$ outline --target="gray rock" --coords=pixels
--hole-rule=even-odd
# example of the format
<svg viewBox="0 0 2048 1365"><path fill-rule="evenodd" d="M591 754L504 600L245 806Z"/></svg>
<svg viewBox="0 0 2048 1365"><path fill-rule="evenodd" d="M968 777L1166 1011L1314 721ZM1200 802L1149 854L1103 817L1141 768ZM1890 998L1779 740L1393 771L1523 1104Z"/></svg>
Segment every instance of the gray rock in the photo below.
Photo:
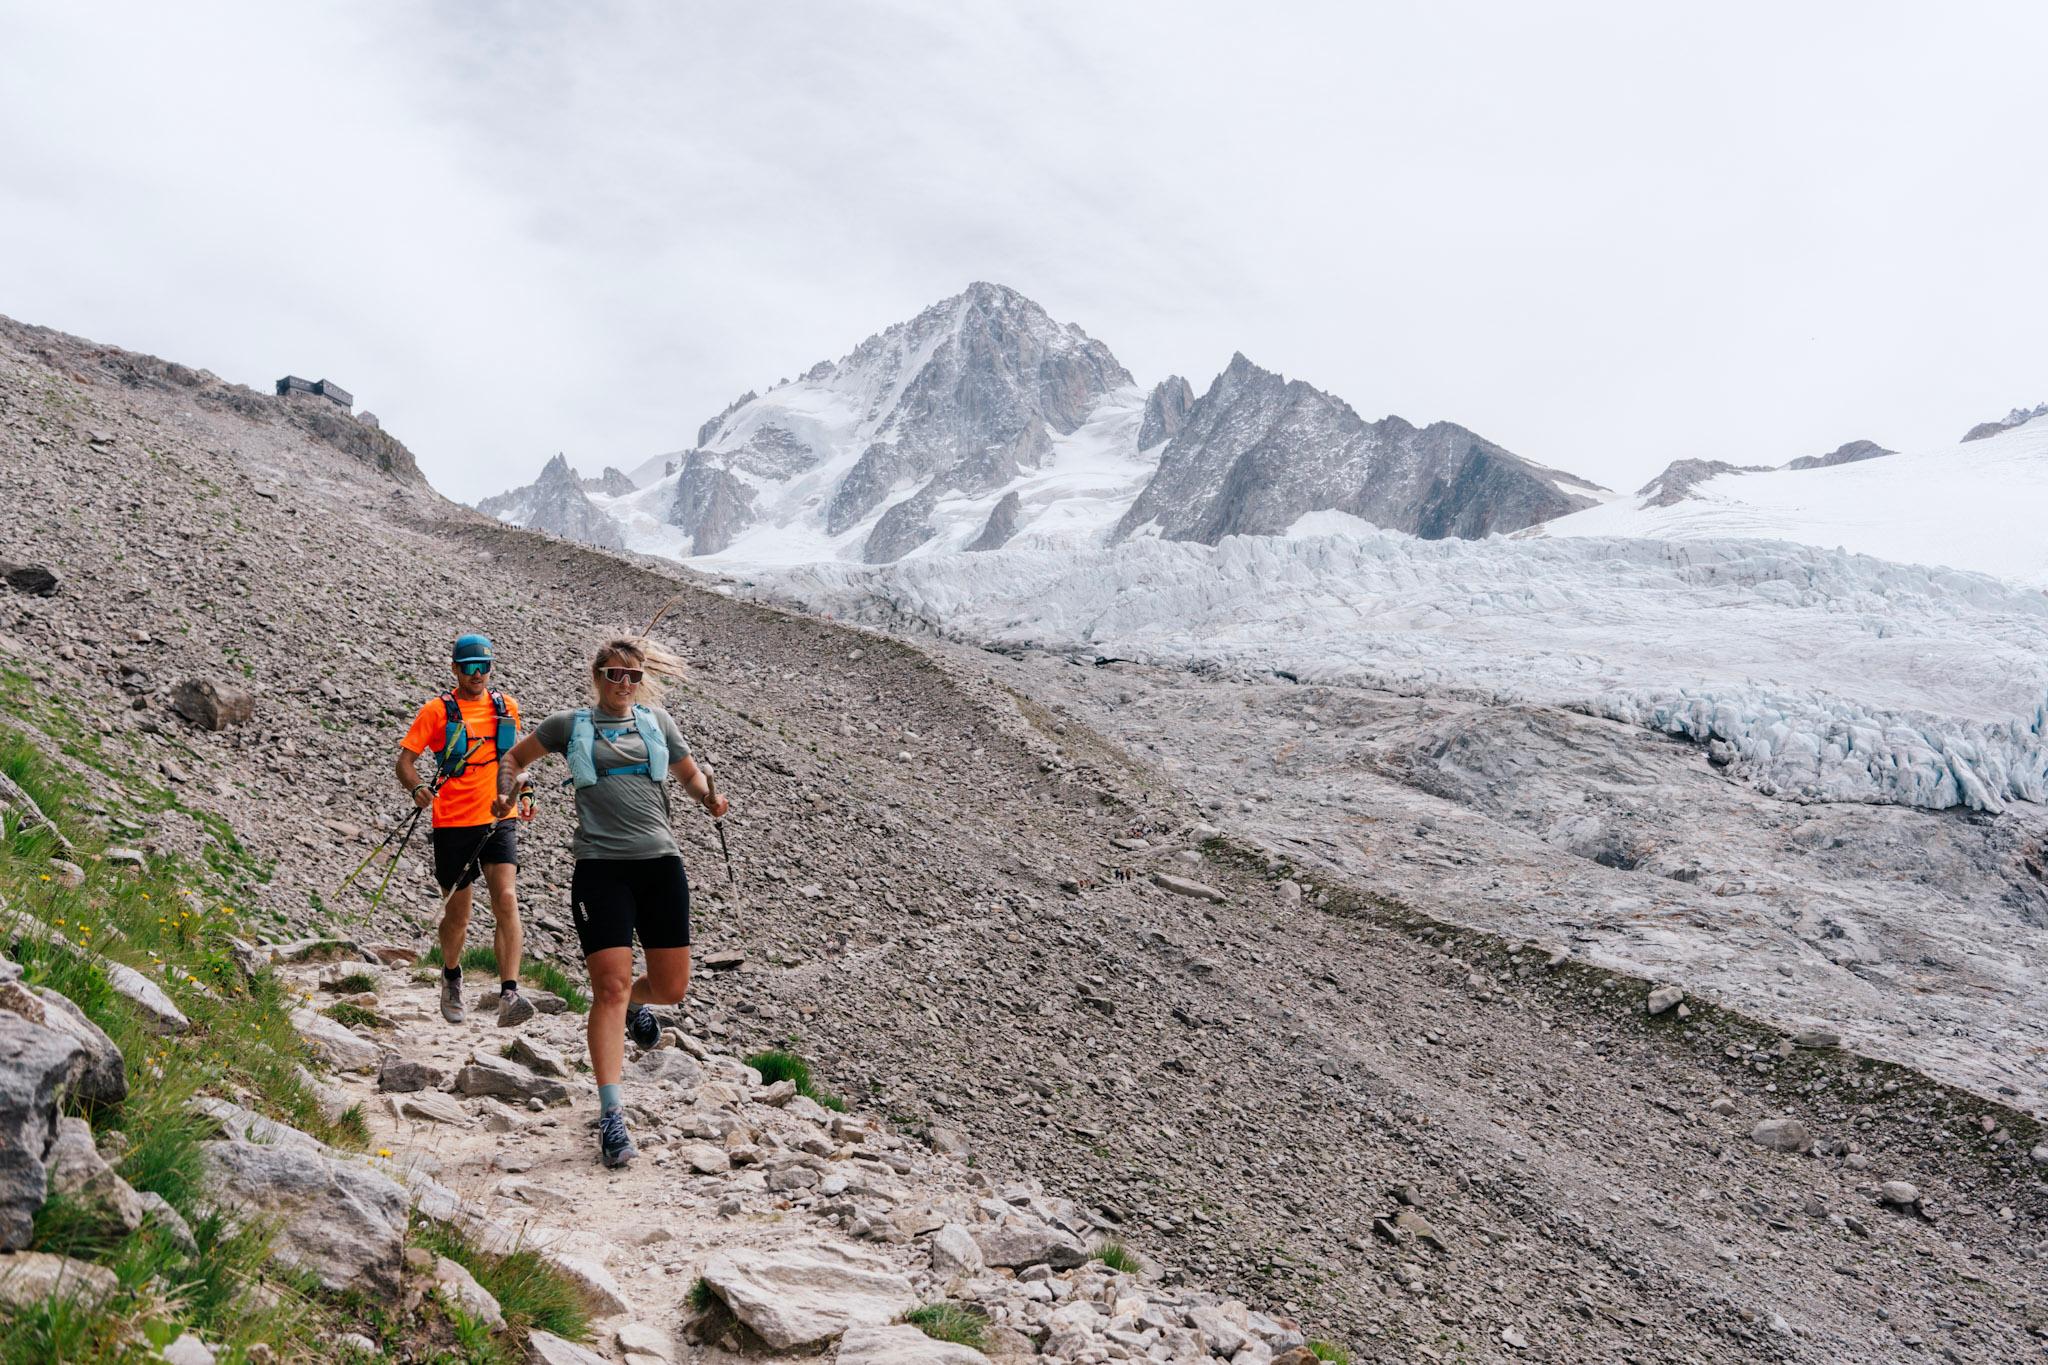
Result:
<svg viewBox="0 0 2048 1365"><path fill-rule="evenodd" d="M482 499L476 506L480 512L514 524L603 548L622 549L625 541L619 524L590 501L583 483L562 453L549 460L533 484Z"/></svg>
<svg viewBox="0 0 2048 1365"><path fill-rule="evenodd" d="M124 1101L129 1091L123 1054L108 1035L73 1002L59 993L44 987L34 987L34 991L44 1007L44 1026L74 1037L86 1049L87 1063L73 1090L78 1097L95 1104L114 1105Z"/></svg>
<svg viewBox="0 0 2048 1365"><path fill-rule="evenodd" d="M1796 1048L1819 1050L1836 1048L1840 1046L1841 1040L1839 1034L1829 1030L1817 1029L1801 1030L1794 1034L1791 1041Z"/></svg>
<svg viewBox="0 0 2048 1365"><path fill-rule="evenodd" d="M1771 1150L1789 1153L1804 1153L1812 1147L1812 1139L1804 1122L1788 1117L1762 1119L1753 1128L1750 1135L1752 1141Z"/></svg>
<svg viewBox="0 0 2048 1365"><path fill-rule="evenodd" d="M1881 1183L1878 1193L1881 1200L1886 1204L1903 1207L1915 1206L1920 1202L1921 1194L1916 1185L1903 1180L1892 1180Z"/></svg>
<svg viewBox="0 0 2048 1365"><path fill-rule="evenodd" d="M1646 1011L1652 1015L1658 1015L1674 1009L1683 1002L1684 996L1682 989L1674 985L1665 984L1653 987L1648 993L1646 1001Z"/></svg>
<svg viewBox="0 0 2048 1365"><path fill-rule="evenodd" d="M145 1219L163 1229L174 1243L189 1254L196 1254L198 1250L196 1240L187 1221L168 1201L154 1191L144 1191L138 1195Z"/></svg>
<svg viewBox="0 0 2048 1365"><path fill-rule="evenodd" d="M198 1336L186 1331L159 1352L166 1365L215 1365L216 1355Z"/></svg>
<svg viewBox="0 0 2048 1365"><path fill-rule="evenodd" d="M668 1334L650 1324L642 1322L629 1322L620 1326L615 1335L616 1343L622 1352L653 1357L662 1360L672 1360L675 1353L675 1346Z"/></svg>
<svg viewBox="0 0 2048 1365"><path fill-rule="evenodd" d="M540 1075L565 1079L570 1073L569 1065L563 1055L546 1044L522 1033L514 1039L509 1048L509 1059L521 1063Z"/></svg>
<svg viewBox="0 0 2048 1365"><path fill-rule="evenodd" d="M378 1090L388 1093L410 1093L426 1090L437 1090L446 1084L446 1074L438 1068L425 1063L400 1057L394 1054L383 1059L378 1070Z"/></svg>
<svg viewBox="0 0 2048 1365"><path fill-rule="evenodd" d="M327 1153L325 1145L305 1132L219 1098L203 1096L191 1101L191 1107L215 1120L220 1126L223 1136L267 1146L286 1145L317 1153Z"/></svg>
<svg viewBox="0 0 2048 1365"><path fill-rule="evenodd" d="M1064 1269L1082 1265L1088 1258L1087 1249L1075 1238L1034 1218L1021 1215L1009 1215L996 1224L975 1228L971 1234L987 1266L1019 1269L1042 1264Z"/></svg>
<svg viewBox="0 0 2048 1365"><path fill-rule="evenodd" d="M472 1121L472 1115L452 1097L439 1091L426 1091L415 1093L403 1093L392 1096L390 1102L394 1114L401 1119L421 1120L457 1126L468 1126Z"/></svg>
<svg viewBox="0 0 2048 1365"><path fill-rule="evenodd" d="M1157 885L1173 894L1214 903L1223 903L1226 899L1223 892L1207 884L1161 872L1154 873L1153 880Z"/></svg>
<svg viewBox="0 0 2048 1365"><path fill-rule="evenodd" d="M603 1357L551 1333L536 1329L529 1332L527 1342L527 1358L531 1365L611 1365Z"/></svg>
<svg viewBox="0 0 2048 1365"><path fill-rule="evenodd" d="M377 1068L383 1050L334 1019L309 1008L301 1008L291 1012L290 1021L294 1028L307 1043L315 1055L337 1069L344 1071L369 1071Z"/></svg>
<svg viewBox="0 0 2048 1365"><path fill-rule="evenodd" d="M0 955L0 983L12 982L20 980L24 973L20 965Z"/></svg>
<svg viewBox="0 0 2048 1365"><path fill-rule="evenodd" d="M15 1013L0 1013L0 1251L12 1251L28 1246L35 1215L47 1198L48 1178L46 1159L57 1139L60 1100L83 1073L89 1057L79 1042L66 1034L42 1027Z"/></svg>
<svg viewBox="0 0 2048 1365"><path fill-rule="evenodd" d="M576 1284L601 1315L626 1314L632 1312L632 1306L616 1280L602 1264L586 1257L543 1251L542 1256L549 1264Z"/></svg>
<svg viewBox="0 0 2048 1365"><path fill-rule="evenodd" d="M469 1096L488 1096L517 1101L539 1100L544 1106L569 1103L569 1092L561 1082L539 1075L515 1062L486 1053L478 1053L455 1075L454 1086L457 1093Z"/></svg>
<svg viewBox="0 0 2048 1365"><path fill-rule="evenodd" d="M702 1278L743 1324L777 1352L818 1346L854 1327L887 1325L918 1304L913 1285L883 1261L836 1244L769 1250L738 1249L716 1253L702 1268Z"/></svg>
<svg viewBox="0 0 2048 1365"><path fill-rule="evenodd" d="M113 1271L84 1261L40 1252L18 1251L0 1260L0 1307L17 1310L26 1309L54 1298L94 1306L115 1294L120 1284Z"/></svg>
<svg viewBox="0 0 2048 1365"><path fill-rule="evenodd" d="M64 1117L59 1120L58 1133L45 1158L50 1196L61 1195L77 1203L99 1208L107 1224L129 1234L141 1226L145 1212L139 1196L99 1155L91 1128L82 1118Z"/></svg>
<svg viewBox="0 0 2048 1365"><path fill-rule="evenodd" d="M173 691L169 706L175 713L202 730L217 731L252 720L253 714L253 696L249 691L234 684L198 679L182 682Z"/></svg>
<svg viewBox="0 0 2048 1365"><path fill-rule="evenodd" d="M153 981L135 969L109 959L101 959L100 965L109 985L141 1013L147 1025L155 1032L162 1035L181 1034L189 1029L191 1023L171 998ZM115 850L108 850L107 856L111 861Z"/></svg>
<svg viewBox="0 0 2048 1365"><path fill-rule="evenodd" d="M276 1228L271 1254L283 1263L310 1273L336 1292L359 1290L392 1299L398 1294L409 1201L404 1190L388 1177L363 1165L295 1145L264 1146L236 1139L202 1143L205 1187L209 1196L238 1226L254 1219Z"/></svg>
<svg viewBox="0 0 2048 1365"><path fill-rule="evenodd" d="M859 1326L848 1329L840 1339L836 1357L837 1365L986 1365L988 1357L969 1347L932 1338L914 1325L898 1324L887 1326Z"/></svg>
<svg viewBox="0 0 2048 1365"><path fill-rule="evenodd" d="M670 1083L686 1089L693 1089L705 1080L705 1069L680 1049L661 1048L642 1055L635 1065L635 1070L645 1077L656 1081Z"/></svg>
<svg viewBox="0 0 2048 1365"><path fill-rule="evenodd" d="M959 1224L948 1224L932 1236L930 1243L931 1264L936 1275L946 1278L977 1275L983 1268L986 1260L968 1228Z"/></svg>
<svg viewBox="0 0 2048 1365"><path fill-rule="evenodd" d="M433 1275L439 1292L445 1300L475 1319L497 1329L504 1328L505 1322L500 1304L492 1294L482 1286L466 1268L445 1256L438 1256L435 1261Z"/></svg>

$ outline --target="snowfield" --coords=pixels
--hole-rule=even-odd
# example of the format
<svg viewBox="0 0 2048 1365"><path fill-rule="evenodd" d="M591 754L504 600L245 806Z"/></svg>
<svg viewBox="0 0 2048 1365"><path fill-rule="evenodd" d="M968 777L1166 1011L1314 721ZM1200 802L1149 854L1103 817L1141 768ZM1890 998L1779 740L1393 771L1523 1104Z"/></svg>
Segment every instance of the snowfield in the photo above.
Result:
<svg viewBox="0 0 2048 1365"><path fill-rule="evenodd" d="M1235 675L1550 703L1729 748L1736 768L1765 792L1802 799L1990 809L2048 798L2048 597L1977 573L1898 564L1831 549L1756 540L1667 541L1606 537L1423 541L1381 530L1308 535L1314 524L1285 537L1228 538L1217 546L1144 539L1105 549L1075 538L1026 537L995 553L926 555L879 567L813 563L757 577L752 590L793 597L811 609L886 629L922 629L973 642L1219 668ZM1786 475L1796 479L1864 470L1861 465Z"/></svg>
<svg viewBox="0 0 2048 1365"><path fill-rule="evenodd" d="M1560 518L1523 534L1548 537L1769 538L1848 550L1902 562L1945 566L1993 574L2034 588L2048 587L2048 417L2039 417L1988 438L1827 468L1722 475L1699 484L1690 496L1667 507L1646 506L1641 495L1618 499Z"/></svg>

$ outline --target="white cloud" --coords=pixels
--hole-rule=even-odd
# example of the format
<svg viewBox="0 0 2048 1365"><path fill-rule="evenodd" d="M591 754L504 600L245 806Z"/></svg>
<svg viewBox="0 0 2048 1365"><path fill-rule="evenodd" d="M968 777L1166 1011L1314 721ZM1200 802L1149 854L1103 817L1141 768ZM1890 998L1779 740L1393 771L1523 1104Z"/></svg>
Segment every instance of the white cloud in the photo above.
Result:
<svg viewBox="0 0 2048 1365"><path fill-rule="evenodd" d="M320 5L13 7L1 12L0 311L263 383L288 370L333 375L409 442L438 486L466 500L525 479L557 448L588 472L680 446L737 392L787 376L979 277L1008 282L1106 341L1143 380L1180 370L1201 389L1234 349L1345 396L1364 414L1456 419L1533 458L1629 487L1680 455L1777 461L1866 434L1895 445L1952 437L1975 419L2048 396L2048 361L2027 301L2043 296L2048 193L2026 170L2048 96L2009 60L2041 45L2048 19L1886 6L1721 7L1697 15L1612 5L962 5L935 3L782 6Z"/></svg>

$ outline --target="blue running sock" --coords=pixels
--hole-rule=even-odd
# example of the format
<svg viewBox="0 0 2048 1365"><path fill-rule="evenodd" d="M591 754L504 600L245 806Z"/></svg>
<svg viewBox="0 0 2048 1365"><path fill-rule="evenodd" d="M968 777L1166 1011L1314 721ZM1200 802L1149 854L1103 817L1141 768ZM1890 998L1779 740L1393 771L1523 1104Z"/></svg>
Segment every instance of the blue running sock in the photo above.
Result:
<svg viewBox="0 0 2048 1365"><path fill-rule="evenodd" d="M601 1113L622 1108L622 1096L619 1084L603 1084L598 1087Z"/></svg>

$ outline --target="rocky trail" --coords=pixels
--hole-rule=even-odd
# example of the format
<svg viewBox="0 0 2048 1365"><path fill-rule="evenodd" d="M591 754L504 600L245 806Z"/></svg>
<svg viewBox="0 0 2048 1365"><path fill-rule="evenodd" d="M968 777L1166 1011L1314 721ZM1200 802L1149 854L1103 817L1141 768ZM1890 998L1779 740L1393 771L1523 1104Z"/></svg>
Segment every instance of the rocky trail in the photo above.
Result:
<svg viewBox="0 0 2048 1365"><path fill-rule="evenodd" d="M51 571L52 591L0 594L0 655L8 716L66 762L135 856L244 864L250 935L424 946L436 898L415 849L380 906L334 889L402 806L388 763L410 712L443 684L446 641L464 628L490 632L528 717L580 702L589 650L685 594L660 631L694 666L670 705L731 798L732 888L703 821L678 823L693 878L700 971L675 1046L629 1067L628 1098L657 1144L623 1177L595 1166L585 1082L538 1111L440 1088L378 1090L385 1052L455 1078L508 1063L490 1025L442 1026L408 968L378 964L354 1060L325 1083L364 1103L394 1173L439 1182L464 1209L595 1263L680 1362L723 1350L684 1331L688 1291L718 1254L830 1245L908 1279L918 1297L948 1292L940 1261L1008 1210L1075 1238L1114 1235L1151 1267L1142 1283L1090 1269L985 1268L950 1292L992 1308L1007 1347L1063 1360L1226 1358L1257 1365L1302 1334L1344 1345L1354 1360L1764 1361L2023 1360L2048 1351L2040 1125L2018 1108L1707 998L1682 973L1669 992L1535 917L1462 915L1445 903L1509 843L1487 820L1402 823L1438 862L1333 865L1230 799L1232 737L1208 761L1196 717L1171 726L1178 769L1068 687L1068 669L883 638L727 597L680 571L497 525L433 495L388 451L322 435L293 406L157 360L0 322L0 558ZM530 948L579 976L566 916L566 821L546 790L520 869ZM770 1105L733 1061L768 1047L799 1052L854 1118ZM528 1026L535 1043L574 1059L581 1019L556 1014ZM249 718L228 723L188 700L196 683L249 697ZM161 797L144 808L118 800L103 768L147 772ZM317 999L331 964L288 969Z"/></svg>

